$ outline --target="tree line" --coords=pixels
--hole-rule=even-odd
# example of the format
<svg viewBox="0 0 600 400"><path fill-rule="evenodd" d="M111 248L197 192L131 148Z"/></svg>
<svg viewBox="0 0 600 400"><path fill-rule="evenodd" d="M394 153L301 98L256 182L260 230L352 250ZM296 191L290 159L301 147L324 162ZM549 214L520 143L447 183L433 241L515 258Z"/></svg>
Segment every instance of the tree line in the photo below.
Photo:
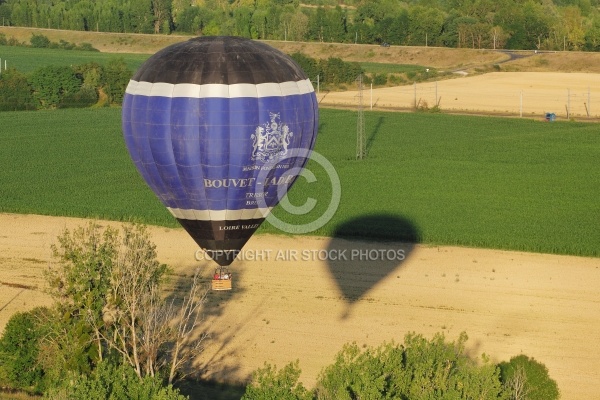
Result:
<svg viewBox="0 0 600 400"><path fill-rule="evenodd" d="M0 19L3 25L102 32L211 35L233 35L255 39L380 44L479 48L600 51L600 14L597 0L409 0L405 1L393 0L370 1L366 0L320 0L313 5L292 0L104 0L0 0Z"/></svg>
<svg viewBox="0 0 600 400"><path fill-rule="evenodd" d="M124 58L113 58L103 65L96 62L66 66L49 65L41 67L28 74L23 73L13 68L0 72L0 111L13 111L64 108L81 108L95 106L121 105L126 89L133 72L128 68ZM301 53L295 53L290 56L302 67L311 78L319 79L319 84L339 86L353 83L357 76L365 72L358 63L350 63L334 57L318 60ZM78 45L63 41L59 43L51 42L46 36L39 34L32 34L29 47L40 48L54 48L98 51L86 43ZM366 81L382 85L386 84L388 79L387 74L375 74L365 77ZM4 34L0 34L0 45L11 45L26 46L11 38L7 39Z"/></svg>
<svg viewBox="0 0 600 400"><path fill-rule="evenodd" d="M122 59L115 59L104 65L93 62L80 65L68 66L46 66L39 68L30 74L25 74L13 68L2 71L0 78L0 111L13 111L47 109L64 108L80 108L94 106L109 106L113 104L121 104L126 86L130 80L131 72Z"/></svg>
<svg viewBox="0 0 600 400"><path fill-rule="evenodd" d="M355 343L346 344L336 356L334 362L321 371L314 389L308 390L299 380L300 370L298 361L290 363L279 370L266 362L264 367L255 371L242 400L280 399L285 400L334 400L375 399L404 400L409 399L439 399L524 400L556 400L561 396L556 383L549 375L545 365L523 354L513 357L509 361L493 365L484 353L480 361L469 357L466 348L467 335L463 332L455 342L448 342L440 332L429 340L419 334L410 333L405 336L404 343L384 343L376 347L359 346Z"/></svg>

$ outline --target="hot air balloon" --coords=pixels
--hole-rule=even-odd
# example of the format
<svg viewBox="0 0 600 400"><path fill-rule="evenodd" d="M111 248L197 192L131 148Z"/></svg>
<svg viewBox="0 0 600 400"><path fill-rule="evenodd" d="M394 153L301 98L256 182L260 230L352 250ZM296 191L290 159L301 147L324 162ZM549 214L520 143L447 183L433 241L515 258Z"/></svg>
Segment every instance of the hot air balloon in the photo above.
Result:
<svg viewBox="0 0 600 400"><path fill-rule="evenodd" d="M261 42L235 37L200 37L166 47L148 59L133 76L126 90L122 111L122 124L125 143L135 166L147 184L200 247L204 249L220 267L228 267L271 210L279 201L279 195L290 187L309 158L291 155L293 149L312 151L316 137L318 122L318 105L312 84L300 67L287 55Z"/></svg>

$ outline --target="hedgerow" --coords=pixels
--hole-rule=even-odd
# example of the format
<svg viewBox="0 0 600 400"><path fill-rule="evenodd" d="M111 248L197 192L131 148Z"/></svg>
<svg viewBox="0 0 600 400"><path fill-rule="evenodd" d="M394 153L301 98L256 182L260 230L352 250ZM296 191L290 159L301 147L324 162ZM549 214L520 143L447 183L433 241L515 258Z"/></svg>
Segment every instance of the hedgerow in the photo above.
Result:
<svg viewBox="0 0 600 400"><path fill-rule="evenodd" d="M257 370L247 388L242 400L257 400L276 399L299 400L313 399L324 400L384 399L393 400L418 399L462 399L505 400L510 398L555 399L559 396L555 381L550 378L543 364L532 365L524 371L521 380L530 383L524 392L515 392L515 387L503 372L503 380L500 371L504 368L490 363L485 354L480 361L469 357L465 349L467 335L463 332L455 342L447 342L443 334L437 334L429 340L419 334L412 333L406 334L403 345L392 342L375 347L360 348L356 343L346 344L336 357L334 363L323 369L313 390L308 390L299 382L300 370L298 361L290 363L280 370L269 364ZM514 358L509 364L514 366ZM531 397L523 397L524 393Z"/></svg>

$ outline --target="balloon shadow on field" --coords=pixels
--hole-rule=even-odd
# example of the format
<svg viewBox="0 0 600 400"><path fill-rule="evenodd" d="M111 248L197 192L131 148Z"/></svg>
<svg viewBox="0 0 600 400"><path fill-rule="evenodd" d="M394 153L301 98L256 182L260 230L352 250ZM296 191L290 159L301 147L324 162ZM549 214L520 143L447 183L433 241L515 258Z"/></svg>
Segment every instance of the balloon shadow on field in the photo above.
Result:
<svg viewBox="0 0 600 400"><path fill-rule="evenodd" d="M353 305L378 284L389 277L391 273L403 265L410 256L415 246L420 240L420 232L413 222L405 217L389 214L370 214L351 219L338 225L335 230L327 249L329 256L327 261L329 272L341 294L342 299L346 302L347 308L341 319L347 318Z"/></svg>

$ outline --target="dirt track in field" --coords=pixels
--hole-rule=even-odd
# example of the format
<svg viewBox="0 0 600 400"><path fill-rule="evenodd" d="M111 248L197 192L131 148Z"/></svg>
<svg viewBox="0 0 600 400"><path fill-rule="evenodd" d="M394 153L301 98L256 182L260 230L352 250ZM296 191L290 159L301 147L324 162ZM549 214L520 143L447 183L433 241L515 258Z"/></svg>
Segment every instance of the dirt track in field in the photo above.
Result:
<svg viewBox="0 0 600 400"><path fill-rule="evenodd" d="M564 399L589 399L597 397L600 385L597 373L600 369L600 259L467 248L369 244L335 239L263 235L252 238L242 254L248 259L234 263L234 290L230 292L210 292L205 327L213 337L198 363L198 371L205 377L221 380L243 381L266 361L280 367L298 358L303 372L301 379L308 385L313 384L320 370L331 362L344 343L355 341L360 345L375 345L392 340L401 341L407 332L414 331L430 337L437 332L444 332L449 339L455 339L462 330L469 334L468 349L476 357L485 352L495 363L523 353L544 363L558 383ZM50 303L50 299L40 291L43 287L42 271L51 261L50 246L63 229L85 224L85 220L31 215L0 214L0 328L14 312ZM160 259L174 268L175 285L185 285L199 266L208 280L213 268L209 261L196 261L196 246L183 230L152 227L151 231ZM358 261L367 250L404 251L405 260L383 261ZM330 263L310 254L326 249L330 255L344 254L348 261Z"/></svg>

